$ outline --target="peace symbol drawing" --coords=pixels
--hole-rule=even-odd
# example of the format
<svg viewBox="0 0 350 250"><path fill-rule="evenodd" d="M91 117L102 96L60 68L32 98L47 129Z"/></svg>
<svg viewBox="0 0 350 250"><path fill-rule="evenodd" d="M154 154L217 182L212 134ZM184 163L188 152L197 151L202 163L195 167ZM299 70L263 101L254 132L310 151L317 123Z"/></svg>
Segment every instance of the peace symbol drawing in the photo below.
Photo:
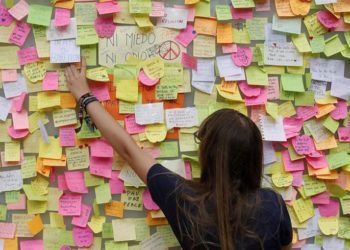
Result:
<svg viewBox="0 0 350 250"><path fill-rule="evenodd" d="M160 57L165 60L173 60L179 57L179 56L181 52L180 46L175 42L170 40L164 42L160 45L159 52Z"/></svg>

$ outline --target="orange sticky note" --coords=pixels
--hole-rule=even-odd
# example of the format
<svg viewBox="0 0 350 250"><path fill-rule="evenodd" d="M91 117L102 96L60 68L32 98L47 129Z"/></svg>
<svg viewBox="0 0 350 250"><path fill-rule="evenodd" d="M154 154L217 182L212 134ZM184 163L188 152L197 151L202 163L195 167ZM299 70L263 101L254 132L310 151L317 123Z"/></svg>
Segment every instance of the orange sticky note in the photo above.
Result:
<svg viewBox="0 0 350 250"><path fill-rule="evenodd" d="M38 158L37 161L36 168L37 172L44 176L49 177L51 172L51 167L48 166L44 166L43 164L43 160L42 158Z"/></svg>
<svg viewBox="0 0 350 250"><path fill-rule="evenodd" d="M222 80L220 86L220 90L225 92L232 93L237 93L238 88L237 83L236 81L228 81Z"/></svg>
<svg viewBox="0 0 350 250"><path fill-rule="evenodd" d="M290 6L290 0L275 0L275 4L277 15L280 17L291 17L296 15L292 12L292 10Z"/></svg>
<svg viewBox="0 0 350 250"><path fill-rule="evenodd" d="M124 206L124 202L117 201L113 201L109 203L106 203L105 206L105 214L109 216L113 216L121 218L123 218Z"/></svg>
<svg viewBox="0 0 350 250"><path fill-rule="evenodd" d="M7 250L18 250L18 241L16 236L15 238L11 239L4 239L4 249Z"/></svg>
<svg viewBox="0 0 350 250"><path fill-rule="evenodd" d="M43 165L46 166L61 167L65 167L66 165L66 156L62 154L62 155L61 159L43 159Z"/></svg>
<svg viewBox="0 0 350 250"><path fill-rule="evenodd" d="M304 16L308 14L310 10L311 6L311 1L294 0L290 0L290 5L291 9L295 16L296 15L300 15Z"/></svg>
<svg viewBox="0 0 350 250"><path fill-rule="evenodd" d="M147 215L146 220L147 225L152 226L163 225L167 225L168 223L168 222L166 218L152 218L151 213L151 211L147 211Z"/></svg>
<svg viewBox="0 0 350 250"><path fill-rule="evenodd" d="M315 176L319 179L336 180L339 178L339 175L336 170L332 170L329 175L317 175Z"/></svg>
<svg viewBox="0 0 350 250"><path fill-rule="evenodd" d="M309 176L313 176L318 175L316 176L323 175L329 175L330 173L330 171L328 167L323 168L319 169L315 169L308 164L307 163L307 167Z"/></svg>
<svg viewBox="0 0 350 250"><path fill-rule="evenodd" d="M74 0L69 0L65 1L56 1L55 6L57 8L72 9L73 9L74 4Z"/></svg>
<svg viewBox="0 0 350 250"><path fill-rule="evenodd" d="M217 26L217 43L219 44L223 44L232 43L233 41L233 31L231 23L218 23Z"/></svg>
<svg viewBox="0 0 350 250"><path fill-rule="evenodd" d="M198 18L198 16L195 20L194 25L194 30L199 34L203 34L207 35L216 36L217 26L217 21L216 19L206 18Z"/></svg>
<svg viewBox="0 0 350 250"><path fill-rule="evenodd" d="M29 230L32 234L34 236L43 230L43 223L41 218L40 215L36 215L33 219L27 222L27 223Z"/></svg>
<svg viewBox="0 0 350 250"><path fill-rule="evenodd" d="M70 93L60 93L61 97L61 101L60 104L61 108L75 108L76 106L76 101L74 96Z"/></svg>
<svg viewBox="0 0 350 250"><path fill-rule="evenodd" d="M332 111L336 108L335 105L331 104L327 104L323 105L317 105L318 107L318 112L315 116L317 117L315 118L319 118L325 115L326 115Z"/></svg>
<svg viewBox="0 0 350 250"><path fill-rule="evenodd" d="M314 141L316 149L319 150L325 150L333 148L336 148L337 147L337 143L335 137L333 136L331 136L322 141L318 143L315 141Z"/></svg>

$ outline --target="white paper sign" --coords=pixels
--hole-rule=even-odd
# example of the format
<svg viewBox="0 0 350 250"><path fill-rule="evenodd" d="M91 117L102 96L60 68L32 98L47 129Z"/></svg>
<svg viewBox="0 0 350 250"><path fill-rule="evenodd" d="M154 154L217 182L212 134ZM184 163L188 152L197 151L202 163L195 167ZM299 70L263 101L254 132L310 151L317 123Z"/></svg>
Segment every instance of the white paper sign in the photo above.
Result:
<svg viewBox="0 0 350 250"><path fill-rule="evenodd" d="M271 23L267 23L265 26L265 41L274 42L287 42L287 38L285 34L276 32L272 30L272 25Z"/></svg>
<svg viewBox="0 0 350 250"><path fill-rule="evenodd" d="M213 88L215 83L215 81L193 81L193 78L192 81L192 86L197 89L205 93L210 94L213 92Z"/></svg>
<svg viewBox="0 0 350 250"><path fill-rule="evenodd" d="M15 82L4 82L3 85L4 93L6 98L10 98L18 96L22 93L24 92L28 92L27 90L27 86L24 77L20 74L18 74L17 81Z"/></svg>
<svg viewBox="0 0 350 250"><path fill-rule="evenodd" d="M51 41L50 44L50 63L63 63L80 62L80 47L76 45L75 39L68 39L64 40L59 40Z"/></svg>
<svg viewBox="0 0 350 250"><path fill-rule="evenodd" d="M268 116L260 115L260 126L262 137L264 141L286 141L286 139L283 122L283 117L278 117L275 121L272 117Z"/></svg>
<svg viewBox="0 0 350 250"><path fill-rule="evenodd" d="M166 125L168 130L177 127L183 128L184 127L190 127L197 126L198 124L198 118L197 109L193 107L188 107L186 108L185 108L166 109Z"/></svg>
<svg viewBox="0 0 350 250"><path fill-rule="evenodd" d="M195 81L215 81L215 79L214 60L212 59L202 59L198 58L197 63L197 70L192 70L192 80Z"/></svg>
<svg viewBox="0 0 350 250"><path fill-rule="evenodd" d="M69 25L61 27L56 27L53 19L52 22L51 20L50 26L47 30L46 34L48 42L49 41L55 40L72 39L77 37L77 29L76 18L71 18L70 21Z"/></svg>
<svg viewBox="0 0 350 250"><path fill-rule="evenodd" d="M163 104L162 102L160 103L138 104L135 105L135 119L137 124L142 125L160 123L164 123L164 111Z"/></svg>
<svg viewBox="0 0 350 250"><path fill-rule="evenodd" d="M336 0L315 0L315 4L318 5L328 4L335 3L338 1Z"/></svg>
<svg viewBox="0 0 350 250"><path fill-rule="evenodd" d="M343 77L344 75L345 65L345 61L341 60L337 60L318 58L311 58L310 61L310 70L312 79L317 80L331 82L333 77Z"/></svg>
<svg viewBox="0 0 350 250"><path fill-rule="evenodd" d="M164 8L164 16L157 19L157 26L160 27L172 28L177 29L185 29L187 25L188 11L189 10L183 9L172 8L166 7L168 8Z"/></svg>
<svg viewBox="0 0 350 250"><path fill-rule="evenodd" d="M264 44L264 64L269 65L295 66L303 66L303 55L299 53L295 46L291 43L273 42L268 42Z"/></svg>
<svg viewBox="0 0 350 250"><path fill-rule="evenodd" d="M334 77L332 81L331 88L331 96L337 97L346 100L348 100L350 96L350 79L341 77Z"/></svg>
<svg viewBox="0 0 350 250"><path fill-rule="evenodd" d="M21 174L21 170L13 170L11 171L6 171L0 172L0 193L9 191L20 190L22 187L23 182L22 179Z"/></svg>
<svg viewBox="0 0 350 250"><path fill-rule="evenodd" d="M0 120L5 121L6 121L8 114L11 108L11 101L6 99L6 98L0 96Z"/></svg>
<svg viewBox="0 0 350 250"><path fill-rule="evenodd" d="M219 72L220 77L227 77L241 74L242 70L242 68L235 65L232 59L231 55L223 55L225 56L220 56L216 57L217 64Z"/></svg>

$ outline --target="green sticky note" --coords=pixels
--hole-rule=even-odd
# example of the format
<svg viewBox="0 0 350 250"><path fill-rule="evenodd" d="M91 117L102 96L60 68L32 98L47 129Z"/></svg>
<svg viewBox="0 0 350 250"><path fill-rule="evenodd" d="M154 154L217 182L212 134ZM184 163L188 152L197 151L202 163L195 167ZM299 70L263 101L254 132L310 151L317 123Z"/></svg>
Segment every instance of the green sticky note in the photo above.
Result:
<svg viewBox="0 0 350 250"><path fill-rule="evenodd" d="M272 30L285 33L294 34L300 34L301 32L301 21L302 19L298 17L292 18L280 18L276 15L273 16L272 25Z"/></svg>
<svg viewBox="0 0 350 250"><path fill-rule="evenodd" d="M105 239L109 239L113 238L113 227L111 222L107 222L109 223L105 223L103 224L102 233L102 238Z"/></svg>
<svg viewBox="0 0 350 250"><path fill-rule="evenodd" d="M339 126L339 122L335 120L330 116L328 116L323 123L323 126L327 128L328 130L334 134L337 130Z"/></svg>
<svg viewBox="0 0 350 250"><path fill-rule="evenodd" d="M81 25L77 26L77 33L76 44L79 45L88 45L97 44L99 40L99 39L96 32L95 27L94 25Z"/></svg>
<svg viewBox="0 0 350 250"><path fill-rule="evenodd" d="M248 30L250 36L250 40L265 40L265 27L267 23L268 19L264 17L254 17L254 18L246 20L246 26Z"/></svg>
<svg viewBox="0 0 350 250"><path fill-rule="evenodd" d="M85 186L87 187L98 186L103 184L104 182L104 178L102 177L97 176L93 175L91 175L89 171L84 171L84 176Z"/></svg>
<svg viewBox="0 0 350 250"><path fill-rule="evenodd" d="M345 48L342 52L341 50L341 55L345 58L350 58L350 47L348 45L344 45L344 49Z"/></svg>
<svg viewBox="0 0 350 250"><path fill-rule="evenodd" d="M347 193L347 191L346 191L339 186L335 184L329 184L327 187L331 194L331 196L339 198L344 197Z"/></svg>
<svg viewBox="0 0 350 250"><path fill-rule="evenodd" d="M303 76L298 74L283 74L282 73L281 78L282 87L284 91L297 92L305 92L303 80Z"/></svg>
<svg viewBox="0 0 350 250"><path fill-rule="evenodd" d="M314 38L310 40L310 44L312 53L322 53L324 51L325 47L325 43L324 36L322 35L315 37Z"/></svg>
<svg viewBox="0 0 350 250"><path fill-rule="evenodd" d="M288 100L292 101L294 100L294 96L295 92L285 91L282 89L281 83L280 86L280 97L279 99L284 101L288 101Z"/></svg>
<svg viewBox="0 0 350 250"><path fill-rule="evenodd" d="M231 0L232 4L234 8L253 8L255 7L255 3L254 0Z"/></svg>
<svg viewBox="0 0 350 250"><path fill-rule="evenodd" d="M268 75L263 69L263 68L255 66L248 66L245 71L247 79L247 83L250 85L268 86Z"/></svg>
<svg viewBox="0 0 350 250"><path fill-rule="evenodd" d="M97 64L97 46L95 45L90 45L86 46L82 46L81 48L81 52L83 58L84 57L86 60L87 66L96 66Z"/></svg>
<svg viewBox="0 0 350 250"><path fill-rule="evenodd" d="M249 33L247 28L242 25L242 27L234 27L233 30L233 42L237 44L250 44L250 38Z"/></svg>
<svg viewBox="0 0 350 250"><path fill-rule="evenodd" d="M128 242L116 242L112 240L110 241L105 241L105 250L127 250L129 249Z"/></svg>
<svg viewBox="0 0 350 250"><path fill-rule="evenodd" d="M184 79L183 68L182 64L178 63L165 63L164 66L164 75L160 80L160 84L171 86L171 85L175 85L179 86L183 84L184 83Z"/></svg>
<svg viewBox="0 0 350 250"><path fill-rule="evenodd" d="M5 200L6 204L13 203L17 203L20 199L20 191L8 191L10 192L5 192Z"/></svg>
<svg viewBox="0 0 350 250"><path fill-rule="evenodd" d="M216 12L217 20L221 21L226 20L231 20L232 18L230 7L231 6L225 5L217 5L215 6Z"/></svg>
<svg viewBox="0 0 350 250"><path fill-rule="evenodd" d="M295 106L313 106L315 102L314 97L314 92L312 91L304 91L306 92L301 92L295 93Z"/></svg>
<svg viewBox="0 0 350 250"><path fill-rule="evenodd" d="M0 204L0 221L6 221L7 217L7 209L6 205Z"/></svg>
<svg viewBox="0 0 350 250"><path fill-rule="evenodd" d="M160 144L160 158L166 158L177 157L179 156L178 147L178 141L165 141Z"/></svg>
<svg viewBox="0 0 350 250"><path fill-rule="evenodd" d="M211 16L210 11L210 2L199 1L199 2L195 4L195 16L204 17L209 17Z"/></svg>
<svg viewBox="0 0 350 250"><path fill-rule="evenodd" d="M324 54L328 57L329 57L338 53L345 49L345 48L340 39L338 34L336 34L325 41L325 45Z"/></svg>
<svg viewBox="0 0 350 250"><path fill-rule="evenodd" d="M148 14L150 13L152 9L152 5L150 0L129 0L129 12L132 14Z"/></svg>
<svg viewBox="0 0 350 250"><path fill-rule="evenodd" d="M305 158L305 157L306 156L302 155L297 154L294 148L291 144L288 144L288 152L291 160L293 161Z"/></svg>
<svg viewBox="0 0 350 250"><path fill-rule="evenodd" d="M101 185L96 187L95 188L96 203L98 204L102 204L109 203L111 201L112 197L111 195L109 183L105 183Z"/></svg>
<svg viewBox="0 0 350 250"><path fill-rule="evenodd" d="M81 127L79 132L77 134L78 139L86 139L97 138L101 137L101 134L99 130L97 129L91 130L86 123L85 119L84 121L83 119L83 123Z"/></svg>
<svg viewBox="0 0 350 250"><path fill-rule="evenodd" d="M305 33L302 33L298 35L293 35L292 37L292 41L295 46L300 53L302 53L311 52L311 48L307 39Z"/></svg>
<svg viewBox="0 0 350 250"><path fill-rule="evenodd" d="M344 36L348 46L350 46L350 31L346 31L348 32L344 32Z"/></svg>
<svg viewBox="0 0 350 250"><path fill-rule="evenodd" d="M350 158L347 152L343 151L341 152L329 154L326 156L330 171L331 170L336 169L346 165L349 164L350 164Z"/></svg>
<svg viewBox="0 0 350 250"><path fill-rule="evenodd" d="M327 189L325 183L322 181L308 175L303 175L303 180L304 184L303 186L305 195L308 197L313 196L320 193L324 192Z"/></svg>
<svg viewBox="0 0 350 250"><path fill-rule="evenodd" d="M49 26L51 21L52 9L53 9L51 6L35 4L31 4L29 7L29 11L27 19L27 23L39 25L44 26Z"/></svg>
<svg viewBox="0 0 350 250"><path fill-rule="evenodd" d="M305 85L308 90L311 86L312 76L311 78L311 73L307 72L309 73L306 73L304 74L305 78Z"/></svg>

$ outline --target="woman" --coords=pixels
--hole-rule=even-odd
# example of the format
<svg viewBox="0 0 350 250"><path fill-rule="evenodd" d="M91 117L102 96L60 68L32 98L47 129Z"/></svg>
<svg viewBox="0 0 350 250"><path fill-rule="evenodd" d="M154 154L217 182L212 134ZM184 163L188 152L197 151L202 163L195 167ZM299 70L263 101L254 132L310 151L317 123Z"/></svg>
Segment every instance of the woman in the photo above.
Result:
<svg viewBox="0 0 350 250"><path fill-rule="evenodd" d="M78 72L74 65L67 67L65 73L69 89L75 97L85 107L93 122L113 147L128 163L142 180L149 188L153 199L163 211L183 249L223 249L227 250L236 249L291 249L292 232L290 220L286 207L281 197L271 190L261 189L262 165L262 141L260 132L256 125L248 118L233 110L226 109L218 111L212 114L203 122L195 136L199 143L199 155L201 170L201 176L199 182L187 181L158 164L151 156L140 149L133 140L117 122L111 117L94 97L88 94L90 91L85 77L86 65L83 59L81 72Z"/></svg>

